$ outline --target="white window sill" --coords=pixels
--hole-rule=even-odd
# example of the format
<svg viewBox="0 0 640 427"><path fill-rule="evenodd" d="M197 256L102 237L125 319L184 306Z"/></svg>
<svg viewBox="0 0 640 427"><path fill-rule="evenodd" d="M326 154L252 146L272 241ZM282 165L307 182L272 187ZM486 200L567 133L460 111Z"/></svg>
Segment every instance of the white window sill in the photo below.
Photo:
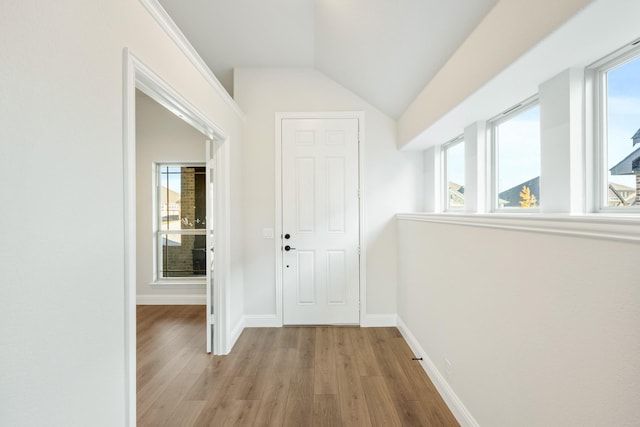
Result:
<svg viewBox="0 0 640 427"><path fill-rule="evenodd" d="M506 213L486 214L451 213L413 213L411 214L398 214L397 219L402 220L479 227L502 229L589 238L593 238L640 243L640 214L619 214L615 215L599 214L570 215L554 214L526 213L510 214Z"/></svg>
<svg viewBox="0 0 640 427"><path fill-rule="evenodd" d="M204 278L193 279L181 278L175 279L161 279L150 283L150 286L155 289L204 289L206 285L206 279Z"/></svg>

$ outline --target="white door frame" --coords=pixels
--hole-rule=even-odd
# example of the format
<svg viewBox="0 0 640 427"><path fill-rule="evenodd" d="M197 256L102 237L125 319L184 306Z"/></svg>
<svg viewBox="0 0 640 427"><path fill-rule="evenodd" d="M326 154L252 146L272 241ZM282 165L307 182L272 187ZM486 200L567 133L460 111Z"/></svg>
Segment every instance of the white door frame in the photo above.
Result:
<svg viewBox="0 0 640 427"><path fill-rule="evenodd" d="M216 223L218 227L216 234L216 250L214 279L217 284L213 290L214 312L216 313L213 349L215 354L225 354L229 352L227 328L229 324L229 300L228 283L230 276L230 219L229 138L211 119L201 112L146 65L126 47L123 53L124 75L123 84L123 157L124 211L124 278L125 394L126 426L136 426L136 227L136 143L135 92L137 88L175 114L217 144L216 163L216 194L215 207Z"/></svg>
<svg viewBox="0 0 640 427"><path fill-rule="evenodd" d="M282 119L357 119L359 124L358 137L359 141L358 152L359 210L359 244L360 248L359 267L359 294L360 298L359 305L359 319L360 325L365 324L366 308L366 246L364 168L364 136L365 116L363 111L340 111L336 112L279 112L275 114L275 240L275 274L276 296L276 326L283 326L283 286L282 263L283 259L282 244L282 128Z"/></svg>

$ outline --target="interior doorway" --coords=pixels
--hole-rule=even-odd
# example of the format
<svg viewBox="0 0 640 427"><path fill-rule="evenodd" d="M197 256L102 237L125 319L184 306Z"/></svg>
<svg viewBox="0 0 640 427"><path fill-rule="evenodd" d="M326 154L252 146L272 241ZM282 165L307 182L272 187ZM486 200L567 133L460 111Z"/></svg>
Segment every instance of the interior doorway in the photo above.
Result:
<svg viewBox="0 0 640 427"><path fill-rule="evenodd" d="M125 49L124 111L123 164L124 199L125 298L124 302L126 403L127 425L136 425L136 301L137 297L136 284L137 279L136 246L136 90L140 91L168 110L202 134L206 152L205 156L208 186L210 190L212 203L207 204L210 213L209 217L213 218L211 230L207 232L207 249L215 249L215 258L212 251L207 250L207 299L207 320L202 330L207 340L207 349L218 355L228 351L226 328L227 324L226 281L229 276L229 221L227 197L229 193L228 163L228 137L217 127L212 119L204 115L127 49Z"/></svg>
<svg viewBox="0 0 640 427"><path fill-rule="evenodd" d="M211 225L206 210L208 198L206 181L206 137L139 90L136 90L136 238L137 304L146 305L204 305L205 280L207 274L204 257L206 250L206 227Z"/></svg>
<svg viewBox="0 0 640 427"><path fill-rule="evenodd" d="M215 212L215 192L213 175L215 171L215 144L200 132L142 92L136 89L136 272L137 305L205 305L207 312L206 350L211 353L214 340L214 310L212 296L215 289L214 266L216 217Z"/></svg>

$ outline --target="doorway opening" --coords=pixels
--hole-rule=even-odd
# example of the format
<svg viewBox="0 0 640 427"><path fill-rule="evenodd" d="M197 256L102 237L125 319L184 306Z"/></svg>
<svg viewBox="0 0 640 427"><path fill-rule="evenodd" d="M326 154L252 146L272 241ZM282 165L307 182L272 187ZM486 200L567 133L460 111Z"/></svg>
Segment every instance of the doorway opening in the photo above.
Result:
<svg viewBox="0 0 640 427"><path fill-rule="evenodd" d="M136 425L136 318L137 284L136 171L136 91L141 92L201 133L205 154L208 195L210 200L207 204L207 217L211 219L207 225L205 258L207 319L202 332L206 335L207 351L216 354L224 354L227 350L227 305L226 291L230 268L229 261L229 219L227 198L229 193L228 164L228 137L215 124L213 120L202 113L156 74L129 50L125 49L125 57L123 145L124 221L124 264L125 282L124 305L126 408L128 425Z"/></svg>

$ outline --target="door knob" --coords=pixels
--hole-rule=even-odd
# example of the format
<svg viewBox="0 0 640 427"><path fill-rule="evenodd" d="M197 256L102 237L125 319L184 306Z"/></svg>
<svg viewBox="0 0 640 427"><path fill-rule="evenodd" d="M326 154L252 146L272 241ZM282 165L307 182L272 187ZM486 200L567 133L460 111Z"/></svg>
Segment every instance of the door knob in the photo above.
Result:
<svg viewBox="0 0 640 427"><path fill-rule="evenodd" d="M284 248L285 251L295 250L297 248L292 247L288 245L287 244Z"/></svg>
<svg viewBox="0 0 640 427"><path fill-rule="evenodd" d="M290 237L290 233L289 235L288 233L284 235L284 239L290 239L291 235Z"/></svg>

